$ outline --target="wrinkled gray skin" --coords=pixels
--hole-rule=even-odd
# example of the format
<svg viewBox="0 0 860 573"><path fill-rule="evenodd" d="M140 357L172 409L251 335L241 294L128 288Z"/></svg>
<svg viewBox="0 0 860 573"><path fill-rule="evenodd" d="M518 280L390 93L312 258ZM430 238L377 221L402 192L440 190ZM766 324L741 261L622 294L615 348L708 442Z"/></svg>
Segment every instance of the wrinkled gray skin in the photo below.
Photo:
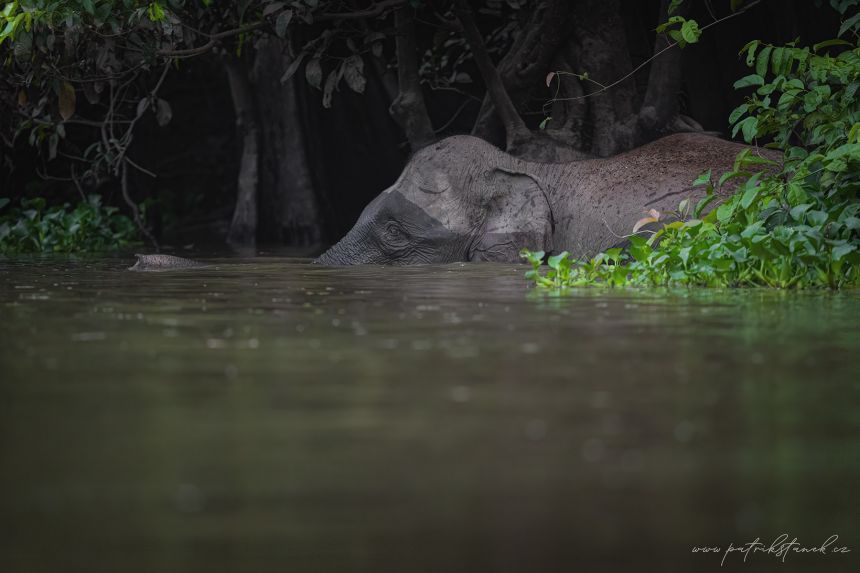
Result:
<svg viewBox="0 0 860 573"><path fill-rule="evenodd" d="M506 154L483 140L469 136L452 136L419 151L410 161L397 181L368 205L351 231L316 261L326 265L381 264L400 265L470 261L516 262L521 248L558 252L568 249L574 257L588 257L623 242L635 224L651 208L663 213L676 210L681 200L689 197L693 203L705 195L705 186L691 187L692 180L710 168L715 179L732 168L734 158L745 146L700 134L675 134L615 157L558 164L529 163ZM773 152L753 151L775 160ZM725 187L722 194L731 194L732 187Z"/></svg>
<svg viewBox="0 0 860 573"><path fill-rule="evenodd" d="M158 254L147 255L141 254L136 254L137 262L127 270L139 272L147 272L173 270L192 268L198 268L207 266L206 264L185 258L170 255Z"/></svg>

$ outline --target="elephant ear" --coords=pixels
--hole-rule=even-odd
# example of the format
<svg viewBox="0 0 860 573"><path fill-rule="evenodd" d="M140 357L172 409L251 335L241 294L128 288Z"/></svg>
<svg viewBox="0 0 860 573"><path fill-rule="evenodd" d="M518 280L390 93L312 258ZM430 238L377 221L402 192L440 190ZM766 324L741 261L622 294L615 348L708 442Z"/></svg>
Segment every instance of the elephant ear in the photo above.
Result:
<svg viewBox="0 0 860 573"><path fill-rule="evenodd" d="M519 262L519 251L524 248L549 252L552 248L553 220L548 200L539 180L532 175L496 168L482 174L483 194L487 199L483 208L485 217L481 228L469 251L469 259L474 261Z"/></svg>

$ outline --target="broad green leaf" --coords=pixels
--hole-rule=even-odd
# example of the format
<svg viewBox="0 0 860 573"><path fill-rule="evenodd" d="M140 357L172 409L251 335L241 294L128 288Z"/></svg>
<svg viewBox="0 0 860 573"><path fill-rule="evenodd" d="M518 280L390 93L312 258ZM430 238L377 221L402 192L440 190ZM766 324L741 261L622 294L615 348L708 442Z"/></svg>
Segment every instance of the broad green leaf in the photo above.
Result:
<svg viewBox="0 0 860 573"><path fill-rule="evenodd" d="M699 217L706 207L718 197L714 194L709 194L708 196L698 201L694 209L693 214L694 217Z"/></svg>
<svg viewBox="0 0 860 573"><path fill-rule="evenodd" d="M731 113L729 117L729 124L731 125L735 123L738 119L748 111L748 104L742 104L735 108Z"/></svg>
<svg viewBox="0 0 860 573"><path fill-rule="evenodd" d="M795 221L802 222L807 211L811 210L812 204L802 204L794 207L790 210L790 215Z"/></svg>
<svg viewBox="0 0 860 573"><path fill-rule="evenodd" d="M683 24L680 31L682 38L688 43L696 43L701 35L701 31L696 21L694 20L686 20Z"/></svg>
<svg viewBox="0 0 860 573"><path fill-rule="evenodd" d="M754 86L759 86L764 85L764 80L762 76L758 74L751 74L744 77L734 83L733 87L736 89L740 89L745 87Z"/></svg>
<svg viewBox="0 0 860 573"><path fill-rule="evenodd" d="M569 251L564 251L556 255L551 256L547 259L547 263L550 268L557 270L559 269L562 262L566 260L569 256Z"/></svg>
<svg viewBox="0 0 860 573"><path fill-rule="evenodd" d="M773 49L772 46L767 46L760 51L757 57L755 70L757 75L763 78L767 72L771 53Z"/></svg>
<svg viewBox="0 0 860 573"><path fill-rule="evenodd" d="M724 223L728 221L733 215L734 211L734 205L730 202L721 204L716 211L716 216L720 223Z"/></svg>
<svg viewBox="0 0 860 573"><path fill-rule="evenodd" d="M841 36L849 30L853 29L860 24L860 13L858 13L853 16L847 20L842 23L839 30L837 35Z"/></svg>
<svg viewBox="0 0 860 573"><path fill-rule="evenodd" d="M285 2L276 1L278 2L272 2L264 8L262 14L264 18L280 10L285 6Z"/></svg>
<svg viewBox="0 0 860 573"><path fill-rule="evenodd" d="M758 196L761 190L759 186L749 186L744 192L741 199L740 205L744 210L748 209L753 202Z"/></svg>
<svg viewBox="0 0 860 573"><path fill-rule="evenodd" d="M806 214L807 219L811 225L816 226L821 226L825 224L828 219L828 215L825 211L819 210L809 210Z"/></svg>
<svg viewBox="0 0 860 573"><path fill-rule="evenodd" d="M159 126L163 127L170 123L172 116L172 109L170 105L166 100L159 98L156 103L156 119Z"/></svg>
<svg viewBox="0 0 860 573"><path fill-rule="evenodd" d="M285 10L279 14L276 20L275 27L276 35L280 38L285 38L288 26L292 19L293 15L293 10Z"/></svg>
<svg viewBox="0 0 860 573"><path fill-rule="evenodd" d="M310 85L318 89L321 89L322 83L322 70L320 58L316 57L308 62L305 71L306 79Z"/></svg>
<svg viewBox="0 0 860 573"><path fill-rule="evenodd" d="M846 255L858 249L856 244L846 243L837 246L833 248L832 253L832 257L834 261L839 261Z"/></svg>
<svg viewBox="0 0 860 573"><path fill-rule="evenodd" d="M363 73L364 67L364 63L362 58L359 54L355 54L346 59L343 64L344 72L344 78L348 86L354 91L358 93L363 93L366 85L366 80Z"/></svg>
<svg viewBox="0 0 860 573"><path fill-rule="evenodd" d="M757 134L758 124L758 117L748 117L740 123L742 132L744 139L747 143L751 143Z"/></svg>
<svg viewBox="0 0 860 573"><path fill-rule="evenodd" d="M708 169L707 171L701 174L693 181L692 185L695 186L706 185L710 183L711 179L712 170Z"/></svg>

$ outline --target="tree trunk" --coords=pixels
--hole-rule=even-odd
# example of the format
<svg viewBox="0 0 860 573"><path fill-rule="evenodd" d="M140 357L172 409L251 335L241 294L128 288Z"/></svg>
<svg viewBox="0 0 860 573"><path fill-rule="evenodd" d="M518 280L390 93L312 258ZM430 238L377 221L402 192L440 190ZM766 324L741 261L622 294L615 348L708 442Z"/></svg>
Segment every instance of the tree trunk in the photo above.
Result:
<svg viewBox="0 0 860 573"><path fill-rule="evenodd" d="M260 197L260 239L290 246L305 247L319 244L325 238L318 197L309 167L304 128L296 91L296 76L281 85L280 78L292 60L283 41L273 38L267 38L259 43L254 68L254 83L258 108L265 111L266 120L261 126Z"/></svg>
<svg viewBox="0 0 860 573"><path fill-rule="evenodd" d="M398 94L391 104L390 113L403 130L410 144L411 150L415 151L433 142L436 138L426 106L418 74L418 60L412 7L407 5L398 9L395 13L397 66L398 72Z"/></svg>
<svg viewBox="0 0 860 573"><path fill-rule="evenodd" d="M476 64L486 85L488 94L499 114L505 129L506 141L506 148L510 151L519 146L528 144L531 139L531 134L516 109L504 85L500 76L487 51L482 36L473 19L470 8L466 0L458 0L454 5L454 10L462 28L465 39L471 49Z"/></svg>
<svg viewBox="0 0 860 573"><path fill-rule="evenodd" d="M555 81L559 83L556 99L552 104L551 112L551 120L546 129L546 133L554 139L576 150L582 151L587 148L584 136L586 119L588 108L580 80L572 73L563 73L556 76ZM553 61L553 71L573 72L574 68L568 61L564 53L559 53Z"/></svg>
<svg viewBox="0 0 860 573"><path fill-rule="evenodd" d="M498 72L515 108L521 108L533 93L535 89L540 89L543 98L544 79L562 45L567 41L570 34L569 5L568 0L543 0L536 7L526 27L521 31L513 45L497 66ZM488 93L484 99L472 132L473 134L499 146L504 144L504 127Z"/></svg>
<svg viewBox="0 0 860 573"><path fill-rule="evenodd" d="M681 88L682 68L682 50L677 46L667 49L671 42L666 34L658 34L654 46L653 53L656 57L651 63L647 89L639 112L616 125L614 132L619 151L636 147L673 132L703 131L701 125L691 118L681 115L678 100ZM668 17L669 0L662 0L658 22L665 22ZM688 5L682 5L680 9L682 13L688 9Z"/></svg>
<svg viewBox="0 0 860 573"><path fill-rule="evenodd" d="M681 48L675 47L664 52L651 63L648 86L640 112L640 124L642 129L648 131L657 131L668 125L679 113L678 98L681 85ZM670 44L670 40L666 34L658 34L654 46L654 54L658 54ZM665 22L668 17L668 8L669 0L662 0L658 22Z"/></svg>
<svg viewBox="0 0 860 573"><path fill-rule="evenodd" d="M607 91L599 91L605 86L628 74L632 68L618 0L586 0L577 4L573 14L574 34L566 52L566 57L577 73L588 73L588 78L581 83L585 94L595 94L587 98L591 131L585 139L590 142L591 152L599 156L607 156L621 151L622 147L616 139L614 130L617 122L625 120L632 115L635 108L636 92L632 76Z"/></svg>
<svg viewBox="0 0 860 573"><path fill-rule="evenodd" d="M257 223L257 201L259 178L259 128L257 112L245 62L230 55L224 59L235 111L237 135L241 138L242 146L237 187L237 200L227 239L228 244L235 247L254 247L256 243Z"/></svg>

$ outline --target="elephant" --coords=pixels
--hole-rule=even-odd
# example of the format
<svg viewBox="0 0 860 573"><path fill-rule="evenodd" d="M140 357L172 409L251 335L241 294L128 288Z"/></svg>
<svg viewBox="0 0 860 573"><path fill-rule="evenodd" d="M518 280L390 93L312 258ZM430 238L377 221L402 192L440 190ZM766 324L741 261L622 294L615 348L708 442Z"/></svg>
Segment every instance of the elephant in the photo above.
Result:
<svg viewBox="0 0 860 573"><path fill-rule="evenodd" d="M138 272L147 272L198 268L210 266L204 263L185 258L171 255L161 254L135 254L137 261L127 270Z"/></svg>
<svg viewBox="0 0 860 573"><path fill-rule="evenodd" d="M362 212L356 224L343 239L322 254L315 262L331 266L362 264L402 265L467 261L518 262L520 249L542 250L548 253L566 250L575 258L587 258L624 242L638 220L653 208L661 214L676 210L682 199L698 200L706 195L706 186L692 186L694 179L710 168L715 178L732 169L736 155L748 146L697 133L674 134L613 157L581 160L565 163L533 163L511 156L481 139L465 135L451 136L416 152L395 183L374 199ZM721 188L711 208L733 191L737 178ZM753 148L753 152L778 162L779 153Z"/></svg>

